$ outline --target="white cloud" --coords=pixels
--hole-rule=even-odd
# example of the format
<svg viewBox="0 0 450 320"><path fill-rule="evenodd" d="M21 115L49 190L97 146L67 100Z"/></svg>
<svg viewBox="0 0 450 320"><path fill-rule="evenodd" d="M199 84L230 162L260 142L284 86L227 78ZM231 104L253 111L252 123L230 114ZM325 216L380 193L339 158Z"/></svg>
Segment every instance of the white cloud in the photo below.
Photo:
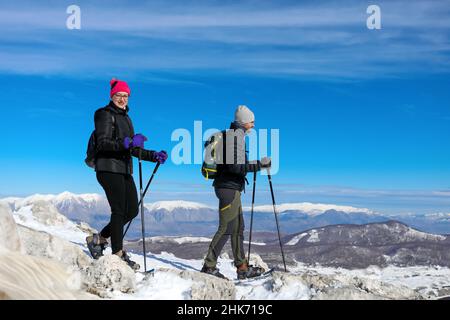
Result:
<svg viewBox="0 0 450 320"><path fill-rule="evenodd" d="M365 27L366 14L364 5L357 1L344 4L329 2L279 4L275 2L263 2L256 7L254 1L222 4L207 2L178 3L154 2L143 4L117 2L114 6L107 2L81 3L82 15L82 30L72 31L65 29L66 9L53 5L36 5L33 1L19 7L10 4L0 12L1 48L0 71L30 74L62 74L74 76L78 74L104 74L108 71L135 74L142 71L171 71L175 70L194 71L215 70L254 74L361 79L407 75L413 72L450 72L450 64L447 57L450 48L449 37L448 0L431 2L381 1L383 29L379 31L368 31ZM128 57L117 64L117 55Z"/></svg>

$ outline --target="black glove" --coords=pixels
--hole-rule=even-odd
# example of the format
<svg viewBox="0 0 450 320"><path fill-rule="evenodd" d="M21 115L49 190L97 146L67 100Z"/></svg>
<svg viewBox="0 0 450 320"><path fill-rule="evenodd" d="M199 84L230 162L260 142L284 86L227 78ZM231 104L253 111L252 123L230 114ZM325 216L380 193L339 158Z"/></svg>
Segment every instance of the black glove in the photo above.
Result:
<svg viewBox="0 0 450 320"><path fill-rule="evenodd" d="M265 168L266 169L271 167L271 158L269 157L264 157L260 160L260 164L261 168Z"/></svg>

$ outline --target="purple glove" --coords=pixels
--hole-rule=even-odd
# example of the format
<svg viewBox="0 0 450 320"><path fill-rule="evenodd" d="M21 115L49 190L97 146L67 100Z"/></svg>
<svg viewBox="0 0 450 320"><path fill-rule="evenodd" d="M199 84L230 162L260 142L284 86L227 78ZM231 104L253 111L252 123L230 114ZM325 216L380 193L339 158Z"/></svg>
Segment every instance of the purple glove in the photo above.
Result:
<svg viewBox="0 0 450 320"><path fill-rule="evenodd" d="M165 151L162 151L158 152L154 152L153 157L154 162L159 162L160 164L164 164L168 157L167 152Z"/></svg>
<svg viewBox="0 0 450 320"><path fill-rule="evenodd" d="M132 141L132 147L138 147L143 149L144 147L144 142L148 140L144 135L140 134L137 134L133 136Z"/></svg>
<svg viewBox="0 0 450 320"><path fill-rule="evenodd" d="M132 142L132 138L128 137L125 137L123 141L123 146L124 144L125 149L129 149Z"/></svg>
<svg viewBox="0 0 450 320"><path fill-rule="evenodd" d="M133 136L133 138L128 137L124 138L123 144L124 144L125 149L134 148L138 147L143 149L144 147L144 142L148 140L147 139L144 135L140 134L137 134Z"/></svg>

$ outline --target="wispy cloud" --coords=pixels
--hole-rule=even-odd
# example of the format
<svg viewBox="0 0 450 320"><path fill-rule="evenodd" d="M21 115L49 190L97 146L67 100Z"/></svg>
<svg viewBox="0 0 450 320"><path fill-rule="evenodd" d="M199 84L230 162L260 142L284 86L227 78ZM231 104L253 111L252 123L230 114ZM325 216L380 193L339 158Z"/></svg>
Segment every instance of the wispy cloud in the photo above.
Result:
<svg viewBox="0 0 450 320"><path fill-rule="evenodd" d="M98 2L94 4L80 1L82 12L82 30L70 31L65 29L66 9L61 5L43 6L34 2L18 5L10 4L0 11L0 28L5 31L0 36L1 42L0 71L17 73L78 75L88 73L94 76L108 71L133 75L149 71L215 71L271 75L320 77L360 79L365 78L404 76L412 72L449 72L450 30L449 8L450 1L417 1L413 3L402 1L379 1L382 11L382 30L370 31L366 29L366 6L360 2L340 3L322 1L311 3L252 1L222 3L213 1L203 2L160 2Z"/></svg>

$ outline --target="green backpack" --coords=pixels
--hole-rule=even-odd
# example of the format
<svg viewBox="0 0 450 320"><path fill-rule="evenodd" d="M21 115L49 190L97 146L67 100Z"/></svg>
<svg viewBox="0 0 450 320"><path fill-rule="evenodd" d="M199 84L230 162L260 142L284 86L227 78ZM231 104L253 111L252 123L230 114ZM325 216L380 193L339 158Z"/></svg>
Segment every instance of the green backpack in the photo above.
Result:
<svg viewBox="0 0 450 320"><path fill-rule="evenodd" d="M218 147L222 147L223 137L224 132L218 132L209 137L209 138L205 143L204 147L205 147L204 159L202 164L201 171L203 176L207 180L216 178L218 172L217 167L217 163L223 163L222 158L222 152L218 152Z"/></svg>

